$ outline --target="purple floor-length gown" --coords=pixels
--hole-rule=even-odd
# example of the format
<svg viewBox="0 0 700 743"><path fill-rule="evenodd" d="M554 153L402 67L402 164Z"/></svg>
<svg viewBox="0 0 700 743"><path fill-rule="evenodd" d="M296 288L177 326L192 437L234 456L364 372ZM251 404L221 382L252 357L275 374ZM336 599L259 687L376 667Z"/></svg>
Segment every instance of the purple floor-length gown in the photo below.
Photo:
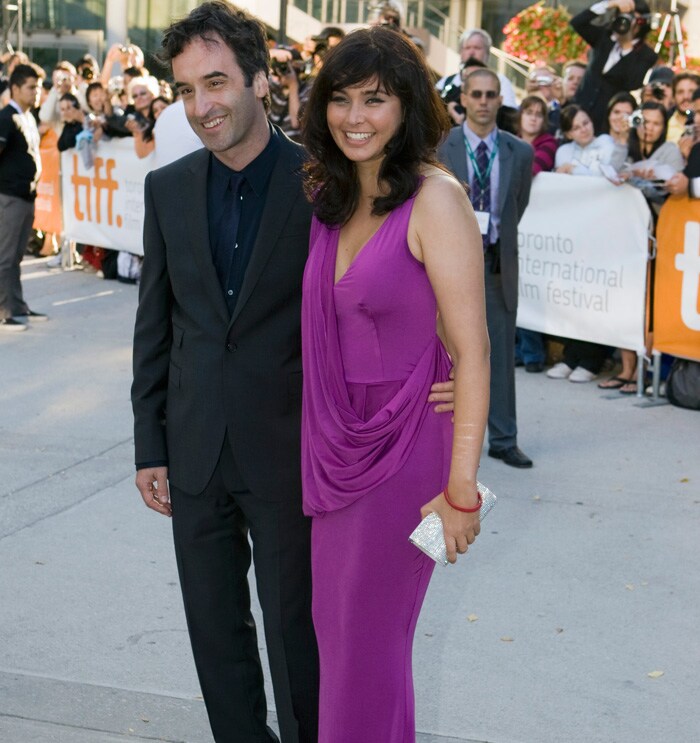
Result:
<svg viewBox="0 0 700 743"><path fill-rule="evenodd" d="M436 414L427 400L432 382L447 380L451 363L436 333L437 304L423 265L411 255L407 242L407 228L415 196L393 211L363 248L343 277L333 285L339 231L313 220L309 261L305 270L302 318L304 378L302 450L305 513L314 517L312 531L313 616L320 650L321 676L319 743L415 743L414 701L411 664L413 635L434 563L408 542L408 536L420 520L420 508L439 493L448 480L452 435L450 415Z"/></svg>

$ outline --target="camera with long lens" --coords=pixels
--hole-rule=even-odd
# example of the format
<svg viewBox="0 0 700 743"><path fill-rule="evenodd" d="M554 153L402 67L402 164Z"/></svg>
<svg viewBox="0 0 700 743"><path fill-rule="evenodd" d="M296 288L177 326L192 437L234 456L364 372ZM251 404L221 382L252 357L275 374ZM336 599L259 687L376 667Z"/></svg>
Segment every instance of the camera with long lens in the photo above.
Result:
<svg viewBox="0 0 700 743"><path fill-rule="evenodd" d="M644 120L643 115L641 110L636 110L628 116L628 120L630 128L638 128L644 124Z"/></svg>
<svg viewBox="0 0 700 743"><path fill-rule="evenodd" d="M635 22L635 17L633 14L625 13L618 13L613 20L610 26L611 31L617 34L622 35L627 34L630 30Z"/></svg>
<svg viewBox="0 0 700 743"><path fill-rule="evenodd" d="M273 57L270 62L270 67L273 74L279 77L283 77L293 72L300 73L304 72L306 65L298 50L292 47L286 46L279 46L276 48L289 51L291 55L291 59L287 61L280 61Z"/></svg>
<svg viewBox="0 0 700 743"><path fill-rule="evenodd" d="M603 27L616 34L621 35L625 35L635 26L643 26L650 22L650 15L636 15L632 13L622 13L616 8L611 8L591 22L592 25Z"/></svg>

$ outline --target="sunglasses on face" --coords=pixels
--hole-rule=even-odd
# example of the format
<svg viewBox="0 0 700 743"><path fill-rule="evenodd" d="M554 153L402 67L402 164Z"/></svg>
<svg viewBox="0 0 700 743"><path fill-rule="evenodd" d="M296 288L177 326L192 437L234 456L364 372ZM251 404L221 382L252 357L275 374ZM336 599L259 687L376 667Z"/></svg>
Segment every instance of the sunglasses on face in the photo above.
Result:
<svg viewBox="0 0 700 743"><path fill-rule="evenodd" d="M483 90L469 90L468 95L475 100L479 100L484 97L489 100L493 100L498 97L499 93L493 90L481 91Z"/></svg>

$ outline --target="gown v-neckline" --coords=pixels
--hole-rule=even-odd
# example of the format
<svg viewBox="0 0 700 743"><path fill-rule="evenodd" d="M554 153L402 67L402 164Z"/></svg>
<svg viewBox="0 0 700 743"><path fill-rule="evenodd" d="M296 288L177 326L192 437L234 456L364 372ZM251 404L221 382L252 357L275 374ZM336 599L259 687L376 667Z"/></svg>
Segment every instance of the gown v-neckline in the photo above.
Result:
<svg viewBox="0 0 700 743"><path fill-rule="evenodd" d="M372 234L365 242L356 254L340 278L335 281L335 274L337 265L340 237L340 229L336 230L335 251L335 258L333 266L334 271L333 275L334 281L333 288L337 287L345 278L360 258L366 251L371 244L379 235L396 210L392 210Z"/></svg>

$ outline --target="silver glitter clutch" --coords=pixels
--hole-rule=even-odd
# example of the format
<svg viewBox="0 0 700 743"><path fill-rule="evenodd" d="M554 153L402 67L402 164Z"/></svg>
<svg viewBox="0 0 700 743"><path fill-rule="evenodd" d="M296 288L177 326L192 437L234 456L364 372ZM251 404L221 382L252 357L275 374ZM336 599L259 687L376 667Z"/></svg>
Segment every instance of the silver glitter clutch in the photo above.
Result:
<svg viewBox="0 0 700 743"><path fill-rule="evenodd" d="M410 542L436 562L444 566L448 564L442 520L437 513L432 512L422 520L409 537ZM497 502L496 496L483 484L477 483L478 490L482 497L482 505L479 513L481 522Z"/></svg>

